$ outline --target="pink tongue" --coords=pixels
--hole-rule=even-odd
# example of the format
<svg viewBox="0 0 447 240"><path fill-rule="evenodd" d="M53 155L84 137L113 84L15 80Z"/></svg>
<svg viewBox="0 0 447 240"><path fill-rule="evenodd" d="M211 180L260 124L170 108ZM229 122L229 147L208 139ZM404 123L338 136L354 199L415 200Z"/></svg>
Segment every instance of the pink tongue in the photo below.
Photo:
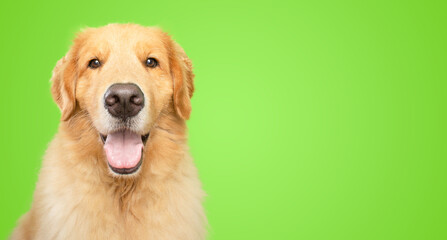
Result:
<svg viewBox="0 0 447 240"><path fill-rule="evenodd" d="M104 147L108 161L111 166L115 168L130 168L134 167L140 162L143 145L142 140L140 135L133 133L129 131L120 131L108 135L105 143Z"/></svg>

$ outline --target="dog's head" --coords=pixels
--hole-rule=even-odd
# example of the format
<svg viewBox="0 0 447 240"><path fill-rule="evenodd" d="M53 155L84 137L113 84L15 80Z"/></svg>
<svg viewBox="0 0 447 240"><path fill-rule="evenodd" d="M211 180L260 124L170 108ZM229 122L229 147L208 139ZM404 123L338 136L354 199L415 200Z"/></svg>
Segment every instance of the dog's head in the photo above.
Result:
<svg viewBox="0 0 447 240"><path fill-rule="evenodd" d="M143 149L149 136L151 129L162 112L171 111L175 117L185 120L189 118L191 110L190 98L193 92L193 76L191 63L181 47L166 34L156 28L149 28L131 24L112 24L101 28L93 29L88 29L79 34L69 52L57 64L53 72L51 91L54 99L61 110L63 121L68 121L79 112L87 113L93 127L97 130L98 138L102 139L109 167L115 174L131 174L137 172L141 164Z"/></svg>

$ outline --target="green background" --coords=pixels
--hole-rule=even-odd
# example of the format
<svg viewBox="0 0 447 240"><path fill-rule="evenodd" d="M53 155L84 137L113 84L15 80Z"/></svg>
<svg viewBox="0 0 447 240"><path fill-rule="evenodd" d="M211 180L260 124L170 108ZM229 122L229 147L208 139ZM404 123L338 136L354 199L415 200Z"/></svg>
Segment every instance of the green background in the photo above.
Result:
<svg viewBox="0 0 447 240"><path fill-rule="evenodd" d="M447 62L447 4L443 1L172 1L103 1L43 2L3 1L0 6L1 29L0 58L0 152L1 160L0 185L0 238L7 238L19 216L29 209L42 158L47 145L56 131L61 112L51 100L49 79L56 61L66 53L76 32L86 26L96 27L115 22L133 22L148 26L157 25L169 32L183 47L194 63L196 76L192 118L189 122L191 150L208 196L205 205L210 224L209 240L258 239L447 239L447 148L446 144Z"/></svg>

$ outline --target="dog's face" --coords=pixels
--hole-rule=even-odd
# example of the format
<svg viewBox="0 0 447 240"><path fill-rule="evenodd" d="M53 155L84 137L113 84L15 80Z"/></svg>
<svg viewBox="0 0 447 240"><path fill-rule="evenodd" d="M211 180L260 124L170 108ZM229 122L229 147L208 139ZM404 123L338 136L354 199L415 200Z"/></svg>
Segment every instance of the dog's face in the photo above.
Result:
<svg viewBox="0 0 447 240"><path fill-rule="evenodd" d="M136 25L128 25L113 24L97 29L89 29L81 33L76 39L72 47L65 57L58 62L53 73L52 95L62 112L62 120L68 121L78 112L87 112L91 123L98 132L98 138L102 139L109 167L116 174L132 174L137 172L142 162L142 152L151 130L161 112L170 112L180 119L188 119L191 111L190 100L193 90L193 75L191 71L191 64L183 50L164 33L155 28L148 28Z"/></svg>

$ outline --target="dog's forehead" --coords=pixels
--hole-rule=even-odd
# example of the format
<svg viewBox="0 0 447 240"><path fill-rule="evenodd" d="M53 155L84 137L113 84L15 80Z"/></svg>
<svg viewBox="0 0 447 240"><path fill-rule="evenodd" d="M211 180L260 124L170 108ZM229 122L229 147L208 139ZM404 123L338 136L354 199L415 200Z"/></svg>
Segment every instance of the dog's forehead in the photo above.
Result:
<svg viewBox="0 0 447 240"><path fill-rule="evenodd" d="M93 52L99 52L94 54L99 54L114 51L128 51L141 50L146 51L152 49L158 50L163 49L166 35L160 30L156 28L143 27L138 25L128 24L111 24L100 28L94 28L88 29L78 35L77 39L75 40L75 44L79 46L79 52L81 55Z"/></svg>

